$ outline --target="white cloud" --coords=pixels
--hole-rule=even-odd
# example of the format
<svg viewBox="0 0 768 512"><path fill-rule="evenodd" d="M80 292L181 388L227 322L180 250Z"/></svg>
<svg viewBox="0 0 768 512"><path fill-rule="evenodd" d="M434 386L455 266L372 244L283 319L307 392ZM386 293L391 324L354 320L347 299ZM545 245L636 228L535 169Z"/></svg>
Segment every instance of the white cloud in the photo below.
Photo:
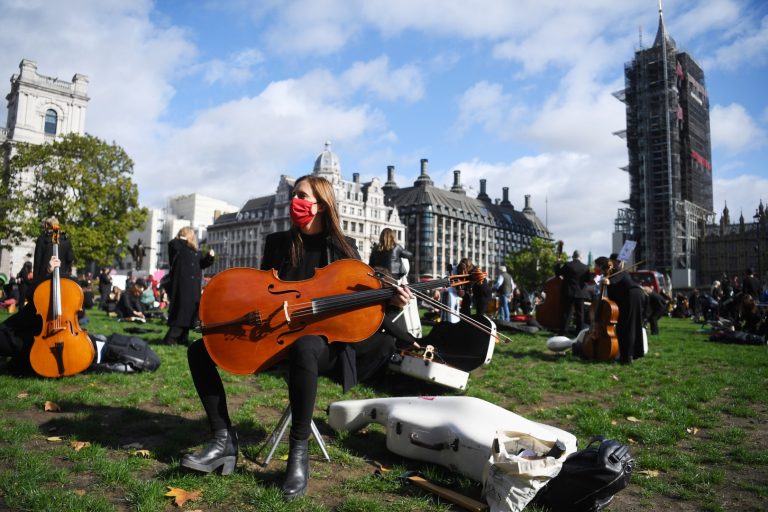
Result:
<svg viewBox="0 0 768 512"><path fill-rule="evenodd" d="M358 105L344 106L333 100L339 96L339 80L326 71L314 71L298 79L273 82L256 96L228 102L199 114L187 128L173 132L148 159L144 173L138 176L143 182L152 183L151 192L143 199L156 203L170 191L177 193L196 191L215 197L227 197L231 201L242 202L251 197L266 195L273 192L281 174L300 174L312 172L311 166L301 167L307 155L318 155L326 139L338 144L355 144L359 138L384 136L386 129L380 113L366 106ZM183 182L178 182L178 176L184 176Z"/></svg>
<svg viewBox="0 0 768 512"><path fill-rule="evenodd" d="M768 135L765 130L758 125L743 106L735 103L726 106L716 105L711 109L710 118L712 143L715 148L720 147L730 152L735 153L753 149L765 145L768 140Z"/></svg>
<svg viewBox="0 0 768 512"><path fill-rule="evenodd" d="M665 25L670 32L674 32L673 36L678 42L692 39L697 36L716 30L720 32L730 29L739 23L744 17L740 3L734 0L708 0L704 2L695 2L690 8L684 7L682 12L676 13L674 18L665 15ZM673 28L668 27L671 21Z"/></svg>
<svg viewBox="0 0 768 512"><path fill-rule="evenodd" d="M249 81L254 76L253 68L264 61L264 56L260 50L253 48L246 48L229 57L227 60L214 59L199 66L203 73L205 82L210 85L218 82L226 84L241 84Z"/></svg>
<svg viewBox="0 0 768 512"><path fill-rule="evenodd" d="M388 101L393 101L402 99L411 102L421 99L424 93L424 85L422 76L419 69L414 65L405 65L396 69L390 69L388 57L382 56L367 62L356 62L339 77L343 84L353 90L364 89L373 93L377 96Z"/></svg>
<svg viewBox="0 0 768 512"><path fill-rule="evenodd" d="M731 222L738 222L739 216L743 214L746 222L751 222L761 200L768 207L768 178L749 174L743 174L730 179L715 178L713 181L714 189L713 199L714 203L714 209L718 215L718 221L726 202L730 212Z"/></svg>
<svg viewBox="0 0 768 512"><path fill-rule="evenodd" d="M525 195L531 195L531 205L539 218L546 222L556 238L565 240L566 250L580 249L584 254L591 250L594 256L609 254L613 224L618 208L625 207L620 201L628 196L629 181L627 174L618 170L612 161L598 159L586 154L564 151L523 157L510 162L492 163L476 160L457 163L452 169L461 169L461 181L465 188L471 186L478 191L480 179L487 179L487 194L493 198L501 198L503 186L510 186L509 199L518 210L523 208ZM453 178L450 173L431 176L436 183L452 183Z"/></svg>
<svg viewBox="0 0 768 512"><path fill-rule="evenodd" d="M4 6L3 15L7 21L0 32L0 67L5 77L18 70L18 62L25 57L37 62L40 74L68 79L76 73L86 74L90 82L88 92L90 99L87 116L87 131L109 141L115 140L133 156L162 128L160 122L175 91L171 81L195 57L196 49L187 39L188 33L175 27L158 27L150 21L151 5L150 1L124 2L113 1L53 3L40 0L30 0Z"/></svg>
<svg viewBox="0 0 768 512"><path fill-rule="evenodd" d="M764 16L758 26L754 27L746 23L742 24L743 29L731 42L716 49L713 56L704 61L706 67L719 67L729 70L734 70L744 65L755 66L765 65L768 60L768 16Z"/></svg>
<svg viewBox="0 0 768 512"><path fill-rule="evenodd" d="M511 95L505 93L501 84L482 81L475 84L463 93L458 102L459 111L456 123L456 136L460 136L475 125L480 125L485 132L492 135L500 140L509 140L515 135L520 118L524 110L521 106L516 105Z"/></svg>

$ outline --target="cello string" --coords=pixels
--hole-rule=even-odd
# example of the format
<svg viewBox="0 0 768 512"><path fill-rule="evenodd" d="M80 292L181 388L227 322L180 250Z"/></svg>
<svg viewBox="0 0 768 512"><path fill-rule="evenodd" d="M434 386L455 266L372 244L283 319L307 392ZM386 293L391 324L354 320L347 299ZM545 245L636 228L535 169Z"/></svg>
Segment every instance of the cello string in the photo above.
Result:
<svg viewBox="0 0 768 512"><path fill-rule="evenodd" d="M318 314L343 308L363 305L369 303L374 303L392 297L395 293L394 289L380 288L382 289L374 289L314 299L309 302L293 304L288 306L291 317L300 317L308 315ZM450 283L450 278L422 283L426 289ZM463 276L450 276L453 278L458 278Z"/></svg>
<svg viewBox="0 0 768 512"><path fill-rule="evenodd" d="M417 297L421 298L430 304L440 309L456 316L477 328L483 332L491 336L504 338L509 343L511 339L499 333L494 334L491 329L472 318L459 312L456 312L443 304L420 292L412 289L409 285L405 284L401 285L398 282L387 276L383 276L387 283L396 286L403 286L411 290Z"/></svg>

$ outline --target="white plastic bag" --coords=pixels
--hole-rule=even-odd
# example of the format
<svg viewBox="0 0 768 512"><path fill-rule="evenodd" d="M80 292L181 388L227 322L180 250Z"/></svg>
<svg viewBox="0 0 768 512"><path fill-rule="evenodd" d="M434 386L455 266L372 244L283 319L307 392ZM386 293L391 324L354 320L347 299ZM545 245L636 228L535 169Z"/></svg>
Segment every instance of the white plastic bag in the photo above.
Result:
<svg viewBox="0 0 768 512"><path fill-rule="evenodd" d="M490 507L491 512L520 512L534 498L540 488L558 474L567 455L565 450L556 457L547 455L557 443L539 439L526 433L505 431L498 431L491 454L483 474L483 495Z"/></svg>

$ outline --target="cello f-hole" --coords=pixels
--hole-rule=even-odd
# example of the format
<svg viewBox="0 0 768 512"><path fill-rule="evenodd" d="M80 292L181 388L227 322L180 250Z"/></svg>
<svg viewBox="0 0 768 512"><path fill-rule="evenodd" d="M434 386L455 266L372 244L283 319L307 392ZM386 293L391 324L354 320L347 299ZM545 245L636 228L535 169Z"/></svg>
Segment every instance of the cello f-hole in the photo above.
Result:
<svg viewBox="0 0 768 512"><path fill-rule="evenodd" d="M275 290L275 284L272 283L267 286L267 291L272 294L277 295L289 293L294 293L297 299L301 297L301 293L298 289Z"/></svg>

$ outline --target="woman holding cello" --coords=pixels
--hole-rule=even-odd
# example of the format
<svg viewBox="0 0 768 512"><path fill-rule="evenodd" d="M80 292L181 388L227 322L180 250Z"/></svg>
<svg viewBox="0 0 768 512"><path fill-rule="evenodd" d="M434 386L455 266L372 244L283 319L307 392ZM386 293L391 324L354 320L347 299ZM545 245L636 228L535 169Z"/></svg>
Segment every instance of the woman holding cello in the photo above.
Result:
<svg viewBox="0 0 768 512"><path fill-rule="evenodd" d="M309 468L308 443L319 375L332 375L341 381L345 391L357 382L373 375L385 365L394 347L393 337L379 331L368 339L357 343L330 343L319 335L307 334L300 337L288 349L289 366L288 385L292 418L286 474L282 489L284 499L290 500L304 495L308 486ZM360 259L353 240L344 236L341 229L332 186L325 178L309 175L298 178L294 185L290 207L292 226L288 231L273 233L266 238L261 270L274 269L282 281L300 281L310 279L316 270L340 259ZM213 434L209 442L200 452L183 456L181 466L207 473L221 468L222 475L234 471L237 458L237 438L229 417L224 388L218 370L203 341L199 339L188 348L188 361L194 383L203 405ZM409 290L398 288L391 301L392 306L404 307L413 297Z"/></svg>
<svg viewBox="0 0 768 512"><path fill-rule="evenodd" d="M603 284L607 285L608 298L617 304L619 311L619 315L616 327L619 349L619 361L623 364L631 364L634 359L643 357L643 315L644 293L641 286L637 283L623 270L624 262L618 259L618 255L614 253L608 258L600 257L595 260L595 265L603 271Z"/></svg>

